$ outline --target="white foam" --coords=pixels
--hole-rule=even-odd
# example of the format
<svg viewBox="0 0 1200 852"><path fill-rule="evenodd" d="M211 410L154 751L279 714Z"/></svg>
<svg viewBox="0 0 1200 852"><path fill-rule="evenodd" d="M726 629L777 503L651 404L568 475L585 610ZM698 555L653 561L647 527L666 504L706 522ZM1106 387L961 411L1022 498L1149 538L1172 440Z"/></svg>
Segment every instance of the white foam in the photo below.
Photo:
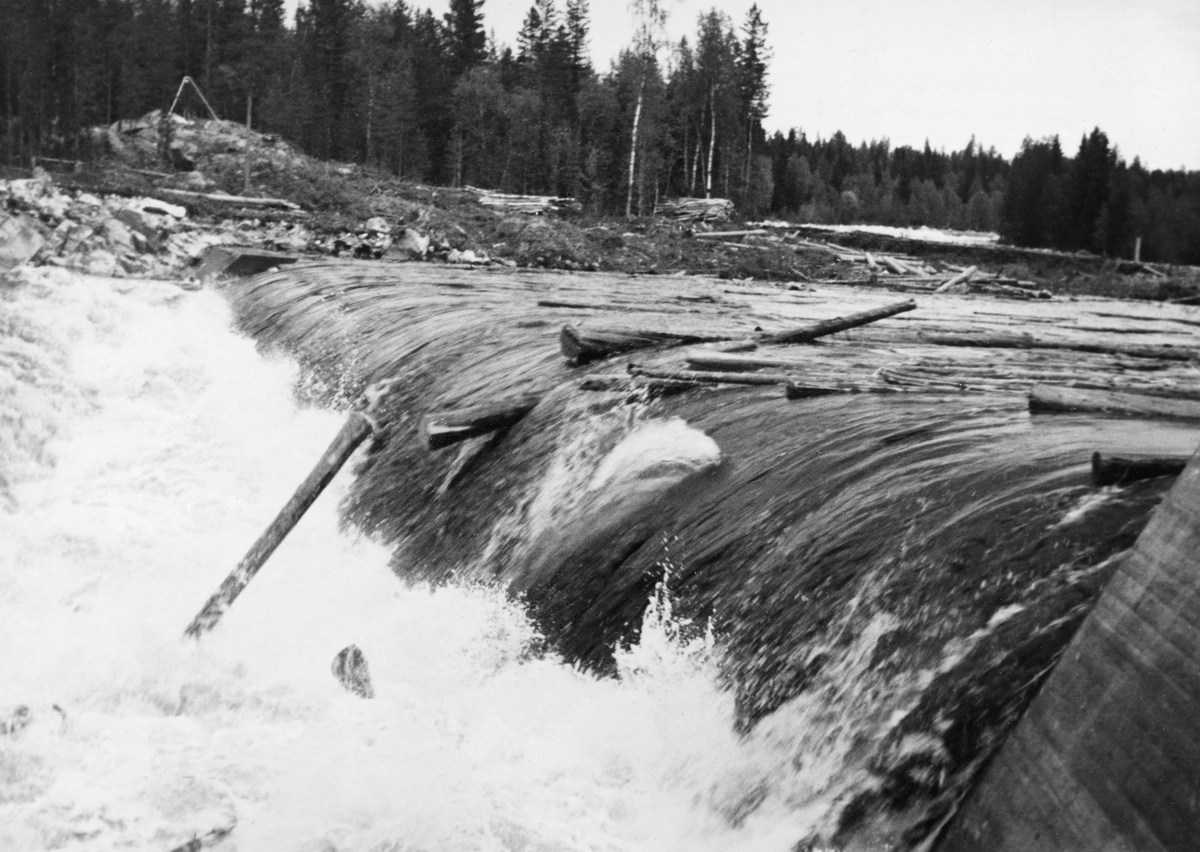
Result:
<svg viewBox="0 0 1200 852"><path fill-rule="evenodd" d="M734 735L732 698L718 687L708 643L698 647L653 610L622 679L594 679L554 659L529 656L535 635L522 610L491 589L402 587L390 573L384 548L340 534L336 509L344 476L309 511L215 631L197 645L181 639L184 626L289 495L340 426L340 415L294 407L295 366L259 357L251 342L230 333L227 308L213 293L39 272L0 306L43 334L45 358L13 402L23 413L35 409L46 452L23 458L12 510L0 513L0 714L21 703L32 707L33 723L16 737L0 737L0 849L167 849L236 821L229 845L240 850L390 849L721 850L787 848L809 830L804 805L771 792L782 770L779 755ZM377 698L366 702L343 692L328 671L335 652L354 641L368 658ZM694 435L668 423L664 433L702 445Z"/></svg>

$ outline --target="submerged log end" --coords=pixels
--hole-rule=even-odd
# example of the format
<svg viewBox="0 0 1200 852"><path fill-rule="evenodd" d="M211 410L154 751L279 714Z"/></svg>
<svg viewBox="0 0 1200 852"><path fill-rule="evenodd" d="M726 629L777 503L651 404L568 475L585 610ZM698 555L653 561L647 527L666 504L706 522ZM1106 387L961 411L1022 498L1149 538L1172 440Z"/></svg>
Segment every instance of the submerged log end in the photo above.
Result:
<svg viewBox="0 0 1200 852"><path fill-rule="evenodd" d="M563 354L571 365L579 365L585 362L584 354L585 350L584 344L579 331L575 326L566 323L560 333L560 346Z"/></svg>
<svg viewBox="0 0 1200 852"><path fill-rule="evenodd" d="M1092 479L1095 486L1123 485L1138 481L1165 476L1177 476L1182 473L1188 462L1187 456L1150 457L1135 457L1127 458L1111 456L1107 458L1097 451L1092 455Z"/></svg>
<svg viewBox="0 0 1200 852"><path fill-rule="evenodd" d="M439 450L464 440L511 427L517 423L539 403L540 395L523 395L494 402L428 414L424 419L423 428L430 449Z"/></svg>
<svg viewBox="0 0 1200 852"><path fill-rule="evenodd" d="M792 400L806 399L849 392L851 390L835 386L803 384L794 380L788 380L785 384L785 395L787 399Z"/></svg>

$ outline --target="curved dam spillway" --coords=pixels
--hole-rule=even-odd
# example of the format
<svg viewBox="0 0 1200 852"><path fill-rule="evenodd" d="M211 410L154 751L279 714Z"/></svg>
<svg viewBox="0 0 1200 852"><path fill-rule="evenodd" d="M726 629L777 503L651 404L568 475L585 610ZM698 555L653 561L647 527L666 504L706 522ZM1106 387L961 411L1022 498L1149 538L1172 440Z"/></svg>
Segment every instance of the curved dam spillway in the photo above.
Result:
<svg viewBox="0 0 1200 852"><path fill-rule="evenodd" d="M301 263L225 286L239 325L262 344L300 362L300 394L324 406L347 407L367 392L379 426L342 507L344 520L392 548L391 567L402 578L439 584L497 584L524 603L549 650L601 676L617 671L621 649L638 644L648 618L667 612L681 641L707 636L725 686L736 698L735 728L773 764L726 801L721 814L734 827L769 811L811 815L812 834L789 839L849 848L916 848L931 842L1026 707L1170 484L1169 477L1098 489L1089 477L1092 452L1187 455L1196 447L1196 429L1164 421L1030 415L1027 393L1035 382L1078 383L1144 392L1197 385L1186 355L1196 333L1180 309L1093 302L1014 303L925 295L915 310L808 346L759 346L766 369L836 393L789 400L780 384L680 384L679 372L704 361L705 341L746 339L896 301L878 291L814 287L786 290L702 279L457 271L443 267L362 263ZM563 324L667 330L692 346L654 346L575 367L559 348ZM524 399L512 424L439 449L431 449L427 424L445 410ZM1002 348L946 346L939 336L967 332L981 336L1033 331L1055 345ZM1181 348L1184 359L1146 359L1126 343L1133 332L1147 345Z"/></svg>

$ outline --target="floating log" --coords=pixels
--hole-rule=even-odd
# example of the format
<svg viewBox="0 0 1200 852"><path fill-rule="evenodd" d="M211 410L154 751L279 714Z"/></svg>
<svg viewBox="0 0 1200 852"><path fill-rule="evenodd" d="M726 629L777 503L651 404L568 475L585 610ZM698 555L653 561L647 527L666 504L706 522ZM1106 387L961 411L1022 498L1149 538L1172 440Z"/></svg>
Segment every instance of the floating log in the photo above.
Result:
<svg viewBox="0 0 1200 852"><path fill-rule="evenodd" d="M944 292L958 284L968 282L977 271L977 266L971 266L954 276L948 279L935 289L934 292Z"/></svg>
<svg viewBox="0 0 1200 852"><path fill-rule="evenodd" d="M805 399L838 394L877 393L894 393L898 392L895 388L873 385L849 384L818 385L801 383L794 380L788 380L785 384L785 395L787 399L792 400Z"/></svg>
<svg viewBox="0 0 1200 852"><path fill-rule="evenodd" d="M786 383L790 378L785 374L752 374L733 372L646 369L632 364L628 367L630 375L634 376L694 383L715 383L753 385L776 385Z"/></svg>
<svg viewBox="0 0 1200 852"><path fill-rule="evenodd" d="M1186 456L1154 457L1128 457L1104 456L1099 452L1094 452L1092 458L1092 478L1095 486L1122 485L1141 480L1166 476L1176 476L1182 473L1190 458Z"/></svg>
<svg viewBox="0 0 1200 852"><path fill-rule="evenodd" d="M878 260L885 267L898 275L902 275L911 274L909 269L893 258L886 256L880 256Z"/></svg>
<svg viewBox="0 0 1200 852"><path fill-rule="evenodd" d="M753 351L761 344L792 344L810 342L819 338L857 327L904 312L916 309L916 304L912 299L902 302L845 316L819 321L812 324L788 331L761 334L756 337L722 341L714 348L714 352L731 353Z"/></svg>
<svg viewBox="0 0 1200 852"><path fill-rule="evenodd" d="M755 341L761 344L792 344L806 342L864 325L905 312L916 309L916 302L910 299L905 301L845 316L820 321L794 330L760 335Z"/></svg>
<svg viewBox="0 0 1200 852"><path fill-rule="evenodd" d="M629 391L644 392L651 397L664 397L674 395L694 389L703 383L693 380L654 379L641 376L631 376L627 374L591 375L581 380L579 386L581 390L594 392Z"/></svg>
<svg viewBox="0 0 1200 852"><path fill-rule="evenodd" d="M653 330L618 328L581 328L568 324L563 327L560 336L561 350L570 363L576 366L624 352L653 347L683 345L724 340L728 338L666 332Z"/></svg>
<svg viewBox="0 0 1200 852"><path fill-rule="evenodd" d="M1168 345L1117 345L1047 340L1025 335L985 334L940 334L922 333L918 336L922 341L933 345L990 348L1069 350L1098 354L1121 355L1138 358L1152 358L1185 361L1193 360L1200 354L1195 350Z"/></svg>
<svg viewBox="0 0 1200 852"><path fill-rule="evenodd" d="M539 403L540 395L523 395L495 402L432 413L426 416L423 425L429 448L435 450L444 448L464 440L511 427L520 420Z"/></svg>
<svg viewBox="0 0 1200 852"><path fill-rule="evenodd" d="M1200 401L1174 399L1131 393L1038 384L1030 390L1029 405L1031 412L1097 412L1101 413L1194 420L1200 420Z"/></svg>
<svg viewBox="0 0 1200 852"><path fill-rule="evenodd" d="M762 356L749 356L714 350L691 350L685 354L685 359L691 368L703 370L732 371L747 371L770 367L781 369L801 369L806 366L803 362Z"/></svg>
<svg viewBox="0 0 1200 852"><path fill-rule="evenodd" d="M184 631L186 637L197 639L214 627L278 546L349 458L356 448L373 432L374 426L370 418L361 412L353 412L320 460L273 521Z"/></svg>

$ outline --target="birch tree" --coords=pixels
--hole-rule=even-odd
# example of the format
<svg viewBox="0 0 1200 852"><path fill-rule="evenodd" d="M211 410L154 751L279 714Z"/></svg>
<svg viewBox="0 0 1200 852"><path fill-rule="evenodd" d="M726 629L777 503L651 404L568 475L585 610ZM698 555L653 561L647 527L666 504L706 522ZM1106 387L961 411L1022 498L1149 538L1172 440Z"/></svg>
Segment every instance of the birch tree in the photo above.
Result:
<svg viewBox="0 0 1200 852"><path fill-rule="evenodd" d="M642 63L642 72L632 125L631 142L625 215L632 218L632 211L640 124L645 95L645 87L651 64L656 62L658 51L663 42L665 27L669 14L667 6L670 0L629 0L629 8L635 20L634 49Z"/></svg>

